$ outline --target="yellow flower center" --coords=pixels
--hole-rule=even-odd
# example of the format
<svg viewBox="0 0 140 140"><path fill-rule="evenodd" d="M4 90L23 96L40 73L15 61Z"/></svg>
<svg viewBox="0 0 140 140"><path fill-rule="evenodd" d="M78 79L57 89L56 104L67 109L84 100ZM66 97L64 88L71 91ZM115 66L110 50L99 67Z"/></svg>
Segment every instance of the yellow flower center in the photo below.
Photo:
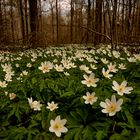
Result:
<svg viewBox="0 0 140 140"><path fill-rule="evenodd" d="M60 127L60 124L56 123L54 126L55 131L56 130L60 129L61 125Z"/></svg>
<svg viewBox="0 0 140 140"><path fill-rule="evenodd" d="M116 109L116 104L112 103L109 107L108 105L107 111L108 109L108 112L114 112Z"/></svg>
<svg viewBox="0 0 140 140"><path fill-rule="evenodd" d="M120 86L119 88L119 92L123 92L125 88L124 86Z"/></svg>
<svg viewBox="0 0 140 140"><path fill-rule="evenodd" d="M92 79L88 79L87 82L88 83L90 84L94 82L93 81Z"/></svg>
<svg viewBox="0 0 140 140"><path fill-rule="evenodd" d="M109 75L106 71L103 75L106 77L110 76Z"/></svg>
<svg viewBox="0 0 140 140"><path fill-rule="evenodd" d="M32 102L31 106L33 107L31 108L36 108L38 106L38 102L37 101L33 101L35 102Z"/></svg>
<svg viewBox="0 0 140 140"><path fill-rule="evenodd" d="M88 96L88 101L92 101L94 98L94 96L90 96L92 95Z"/></svg>
<svg viewBox="0 0 140 140"><path fill-rule="evenodd" d="M50 69L46 66L44 66L43 69L43 71Z"/></svg>

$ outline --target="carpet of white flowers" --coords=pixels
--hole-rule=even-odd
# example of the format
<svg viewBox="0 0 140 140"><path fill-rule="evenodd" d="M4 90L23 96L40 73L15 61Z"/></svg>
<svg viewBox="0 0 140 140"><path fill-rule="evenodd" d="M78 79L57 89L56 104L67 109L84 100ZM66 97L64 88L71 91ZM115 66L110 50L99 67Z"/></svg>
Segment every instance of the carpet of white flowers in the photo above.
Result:
<svg viewBox="0 0 140 140"><path fill-rule="evenodd" d="M88 49L81 47L78 48L69 46L69 47L56 48L36 49L15 53L9 53L1 52L0 55L0 139L5 140L140 140L140 71L140 55L138 51L134 54L123 47L112 50L110 46L105 46L98 48Z"/></svg>

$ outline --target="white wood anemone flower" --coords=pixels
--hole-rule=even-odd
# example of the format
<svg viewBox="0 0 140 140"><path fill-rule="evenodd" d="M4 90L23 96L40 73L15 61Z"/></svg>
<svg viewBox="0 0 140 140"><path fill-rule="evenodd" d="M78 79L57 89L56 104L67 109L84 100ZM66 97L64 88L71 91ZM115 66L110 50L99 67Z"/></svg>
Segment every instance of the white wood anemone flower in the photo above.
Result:
<svg viewBox="0 0 140 140"><path fill-rule="evenodd" d="M12 100L16 98L16 94L14 93L9 93L9 97L11 101Z"/></svg>
<svg viewBox="0 0 140 140"><path fill-rule="evenodd" d="M97 101L98 97L95 96L95 92L92 92L91 95L88 91L86 94L86 97L84 94L83 99L85 100L85 104L90 104L91 105L95 102Z"/></svg>
<svg viewBox="0 0 140 140"><path fill-rule="evenodd" d="M57 64L53 67L57 70L55 71L62 72L64 71L64 66L63 68L62 64L58 65Z"/></svg>
<svg viewBox="0 0 140 140"><path fill-rule="evenodd" d="M124 70L126 69L126 64L125 66L122 62L120 65L119 63L119 69Z"/></svg>
<svg viewBox="0 0 140 140"><path fill-rule="evenodd" d="M96 81L97 82L100 80L97 78L95 78L95 74L93 73L92 72L89 76L85 75L83 75L83 76L85 80L81 81L81 83L87 85L87 87L97 87Z"/></svg>
<svg viewBox="0 0 140 140"><path fill-rule="evenodd" d="M51 111L52 111L58 108L58 104L54 103L54 102L53 100L50 104L49 102L47 103L48 105L46 108L50 110Z"/></svg>
<svg viewBox="0 0 140 140"><path fill-rule="evenodd" d="M48 72L53 68L53 64L51 62L48 61L42 62L40 67L37 68L42 71L44 73Z"/></svg>
<svg viewBox="0 0 140 140"><path fill-rule="evenodd" d="M133 90L133 88L131 87L126 87L127 85L127 81L123 81L120 85L115 81L113 81L113 87L112 85L113 90L117 91L118 94L122 96L125 92L125 94L129 94L132 92L129 92Z"/></svg>
<svg viewBox="0 0 140 140"><path fill-rule="evenodd" d="M102 109L103 114L104 113L108 113L110 115L108 116L113 116L118 112L121 110L121 106L123 102L123 99L118 99L120 100L116 101L116 96L114 95L112 95L111 100L107 99L106 98L105 102L100 102L100 106L105 109Z"/></svg>
<svg viewBox="0 0 140 140"><path fill-rule="evenodd" d="M0 87L4 88L7 87L8 83L5 82L7 81L0 81Z"/></svg>
<svg viewBox="0 0 140 140"><path fill-rule="evenodd" d="M61 133L65 133L69 130L63 125L65 125L67 121L68 120L64 119L61 120L60 116L58 116L54 119L56 120L51 120L50 123L51 127L50 125L49 130L50 132L54 132L55 133L57 137L61 137Z"/></svg>
<svg viewBox="0 0 140 140"><path fill-rule="evenodd" d="M28 101L31 108L32 109L35 111L40 111L42 106L42 104L40 104L40 101L33 101L32 97L27 99L29 100Z"/></svg>
<svg viewBox="0 0 140 140"><path fill-rule="evenodd" d="M89 74L93 72L88 69L90 68L85 65L82 65L78 68L80 68L80 70L84 71Z"/></svg>
<svg viewBox="0 0 140 140"><path fill-rule="evenodd" d="M102 70L103 77L104 76L105 78L112 79L110 78L114 75L110 74L110 71L109 70L105 71L104 67Z"/></svg>
<svg viewBox="0 0 140 140"><path fill-rule="evenodd" d="M119 70L117 69L115 63L114 66L111 62L109 65L107 65L109 71L115 73Z"/></svg>

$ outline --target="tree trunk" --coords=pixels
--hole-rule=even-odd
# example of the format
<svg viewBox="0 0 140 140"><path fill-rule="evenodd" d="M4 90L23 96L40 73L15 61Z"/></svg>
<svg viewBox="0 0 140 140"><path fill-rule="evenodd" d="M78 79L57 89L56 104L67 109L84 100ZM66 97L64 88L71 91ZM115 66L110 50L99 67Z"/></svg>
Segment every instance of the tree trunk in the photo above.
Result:
<svg viewBox="0 0 140 140"><path fill-rule="evenodd" d="M70 40L72 44L73 42L73 23L74 9L74 5L73 0L71 0L71 18L70 31Z"/></svg>
<svg viewBox="0 0 140 140"><path fill-rule="evenodd" d="M3 23L2 10L2 6L1 8L2 4L1 6L1 0L0 1L0 43L4 42L3 41L4 36Z"/></svg>
<svg viewBox="0 0 140 140"><path fill-rule="evenodd" d="M25 10L24 8L25 12L25 18L26 16L25 21L25 23L26 27L25 25L26 29L25 30L26 34L26 38L25 41L26 39L26 44L30 43L29 42L29 24L28 19L29 21L28 17L28 13L27 4L27 0L24 0Z"/></svg>
<svg viewBox="0 0 140 140"><path fill-rule="evenodd" d="M112 23L111 28L111 36L113 37L111 37L114 43L115 41L116 43L117 38L116 40L116 19L117 5L117 0L114 0L113 9Z"/></svg>
<svg viewBox="0 0 140 140"><path fill-rule="evenodd" d="M23 9L22 0L17 0L18 11L19 13L20 21L20 25L22 36L22 43L25 44L25 32L24 19L23 11L22 7Z"/></svg>
<svg viewBox="0 0 140 140"><path fill-rule="evenodd" d="M58 15L59 17L58 8L58 0L56 0L56 36L57 34L56 39L57 44L59 41L59 19Z"/></svg>
<svg viewBox="0 0 140 140"><path fill-rule="evenodd" d="M104 0L96 0L96 10L95 23L95 28L97 32L101 33L102 29L102 1ZM94 41L95 46L99 44L100 42L101 44L101 37L97 34L95 34L95 43Z"/></svg>
<svg viewBox="0 0 140 140"><path fill-rule="evenodd" d="M12 44L15 44L15 40L14 27L14 23L13 19L14 21L13 10L13 6L12 2L14 1L10 0L10 5L11 3L10 8L10 15L11 25L10 23L11 27L11 32L12 40Z"/></svg>
<svg viewBox="0 0 140 140"><path fill-rule="evenodd" d="M88 0L88 4L87 13L87 28L91 28L91 2L92 1ZM90 42L90 36L92 34L87 31L86 43Z"/></svg>
<svg viewBox="0 0 140 140"><path fill-rule="evenodd" d="M53 5L51 3L51 16L52 20L51 18L52 30L52 42L54 42L54 14Z"/></svg>
<svg viewBox="0 0 140 140"><path fill-rule="evenodd" d="M30 28L31 32L30 37L30 43L31 47L37 47L37 17L38 13L37 6L37 0L29 0L29 9L30 23Z"/></svg>

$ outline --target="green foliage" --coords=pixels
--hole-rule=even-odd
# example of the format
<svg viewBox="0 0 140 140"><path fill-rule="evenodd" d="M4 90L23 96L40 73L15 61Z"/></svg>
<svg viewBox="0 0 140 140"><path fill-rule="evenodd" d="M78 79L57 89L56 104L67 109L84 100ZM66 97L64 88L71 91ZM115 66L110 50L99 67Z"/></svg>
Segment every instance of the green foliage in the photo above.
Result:
<svg viewBox="0 0 140 140"><path fill-rule="evenodd" d="M100 48L97 50L88 51L82 48L78 50L77 49L53 48L52 49L40 50L40 49L21 52L18 54L1 54L0 79L1 82L5 81L8 85L5 87L0 86L0 139L5 140L78 140L140 140L140 70L140 60L136 59L136 62L130 62L126 59L132 57L122 51L117 59L113 52L107 48ZM110 99L112 95L116 95L116 99L122 98L123 100L121 111L116 113L116 115L111 117L101 112L100 102L106 99ZM59 115L67 120L66 126L68 129L68 133L62 134L60 138L56 137L55 133L51 133L49 130L50 125L50 121ZM64 71L58 72L54 67L49 72L43 73L39 68L42 62L49 61L55 65L56 64L60 65L65 59L68 60L72 63L70 68L64 68ZM94 73L96 78L99 78L99 82L97 83L97 87L88 87L81 83L84 74L89 75L86 71L80 69L80 65L86 65ZM132 86L133 90L131 94L125 94L122 96L118 95L117 92L112 89L112 83L114 80L120 83L125 80L128 82L128 86ZM111 79L105 78L102 73L102 68L108 69L107 65L102 62L101 58L105 58L110 62L117 65L118 71L115 73L112 72L113 76ZM92 104L85 104L83 97L87 92L95 92L98 98L96 102ZM11 63L12 70L14 73L11 81L6 81L5 78L6 73L3 69L2 65ZM40 110L34 110L30 105L28 99L31 98L35 101L39 101L42 105ZM53 101L58 104L58 109L51 111L47 108L48 104ZM121 63L126 64L126 69L122 70L118 68ZM9 95L13 92L16 96L11 99ZM91 69L91 64L96 66L98 69ZM67 77L64 72L70 73ZM27 75L23 73L26 69ZM102 53L104 49L107 53ZM30 63L31 67L26 66ZM15 66L19 63L19 67ZM111 53L111 56L107 55Z"/></svg>

